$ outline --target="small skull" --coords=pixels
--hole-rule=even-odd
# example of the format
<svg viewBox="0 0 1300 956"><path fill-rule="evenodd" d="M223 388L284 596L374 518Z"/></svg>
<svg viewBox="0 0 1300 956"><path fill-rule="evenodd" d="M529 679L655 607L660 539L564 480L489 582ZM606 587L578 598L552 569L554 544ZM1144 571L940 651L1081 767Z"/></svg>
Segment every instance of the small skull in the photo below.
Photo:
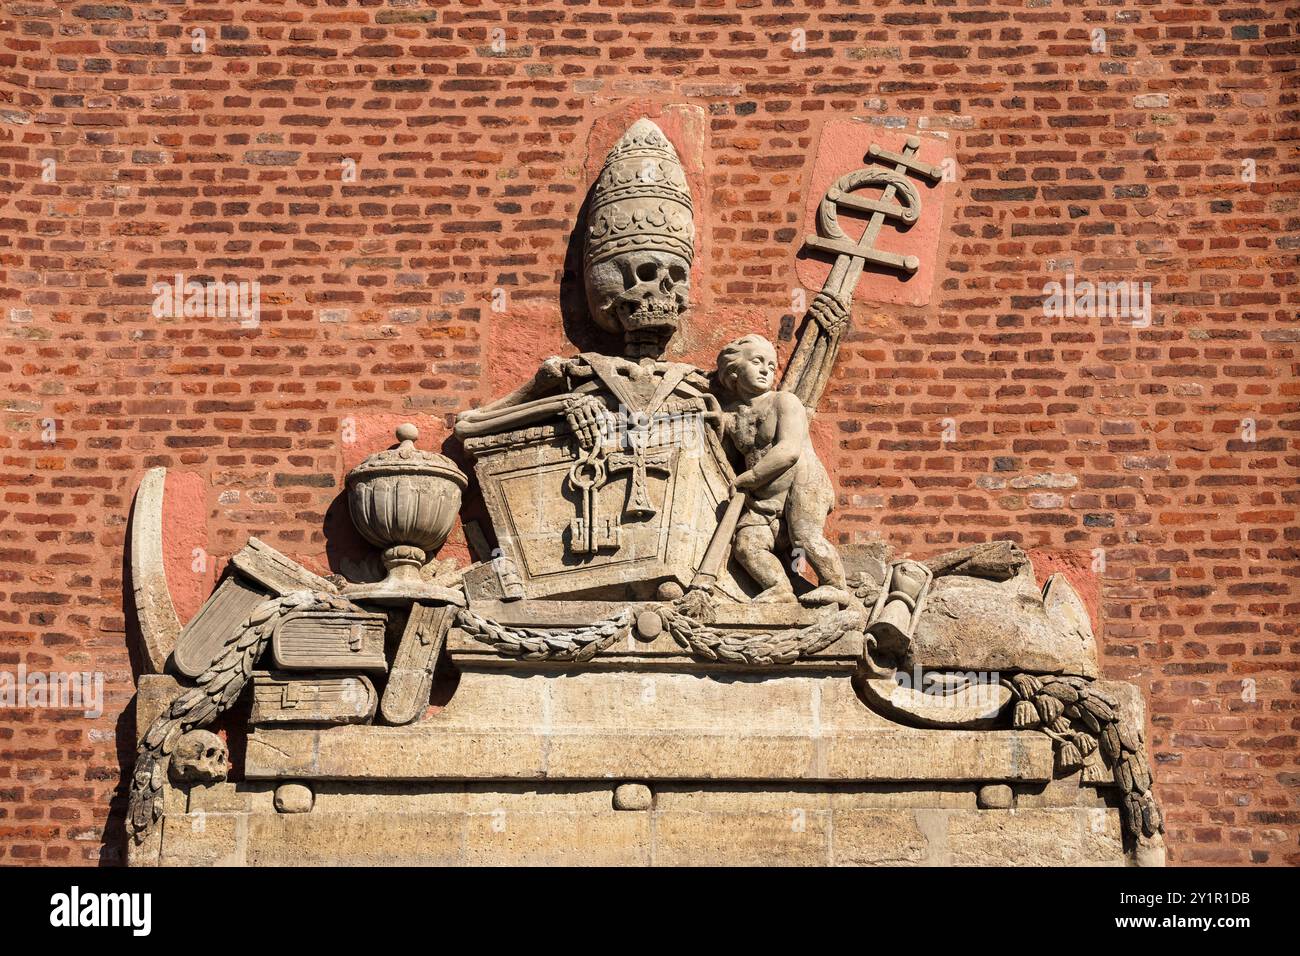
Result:
<svg viewBox="0 0 1300 956"><path fill-rule="evenodd" d="M681 316L690 303L689 262L677 254L655 250L641 250L618 255L591 266L587 276L589 300L595 319L609 331L636 332L655 332L666 342L677 329Z"/></svg>
<svg viewBox="0 0 1300 956"><path fill-rule="evenodd" d="M228 769L228 750L225 741L215 734L205 730L193 730L180 737L172 754L170 770L172 781L177 784L211 784L226 780Z"/></svg>

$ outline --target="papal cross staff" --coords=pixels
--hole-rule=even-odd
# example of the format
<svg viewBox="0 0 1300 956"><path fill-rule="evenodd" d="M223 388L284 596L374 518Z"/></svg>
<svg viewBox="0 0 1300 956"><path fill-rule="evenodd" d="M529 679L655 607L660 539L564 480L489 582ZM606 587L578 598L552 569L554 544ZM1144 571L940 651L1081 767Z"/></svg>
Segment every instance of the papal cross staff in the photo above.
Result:
<svg viewBox="0 0 1300 956"><path fill-rule="evenodd" d="M814 296L798 333L795 349L784 371L780 388L796 394L811 414L815 412L833 370L843 332L849 324L851 300L866 263L911 274L919 268L919 259L913 255L903 256L876 248L875 244L886 221L909 226L920 218L921 195L908 173L934 183L942 178L942 169L915 158L920 146L919 137L908 137L901 155L870 144L866 160L892 165L893 169L870 166L843 175L827 190L819 206L817 221L819 234L806 236L805 245L814 251L835 254L836 259L822 289ZM708 589L716 581L747 498L743 491L732 495L691 584L692 589ZM838 207L871 214L865 229L855 244L845 233L838 222ZM855 195L856 191L871 185L884 187L878 199ZM900 193L904 204L893 201Z"/></svg>
<svg viewBox="0 0 1300 956"><path fill-rule="evenodd" d="M934 182L942 177L942 169L914 158L921 141L916 136L909 137L901 155L870 145L867 159L894 165L892 170L871 166L845 174L828 189L819 206L818 225L821 235L806 236L806 246L814 251L835 254L836 260L820 292L814 297L799 333L797 343L782 379L780 388L795 393L809 410L814 412L829 379L838 351L840 338L849 321L851 300L866 263L911 274L919 268L919 258L911 255L905 257L875 247L885 220L909 226L919 219L921 208L920 192L906 175L910 173ZM837 211L841 207L870 214L869 222L855 245L839 226ZM855 191L870 185L884 186L879 199L856 196ZM894 202L896 193L901 193L906 204Z"/></svg>

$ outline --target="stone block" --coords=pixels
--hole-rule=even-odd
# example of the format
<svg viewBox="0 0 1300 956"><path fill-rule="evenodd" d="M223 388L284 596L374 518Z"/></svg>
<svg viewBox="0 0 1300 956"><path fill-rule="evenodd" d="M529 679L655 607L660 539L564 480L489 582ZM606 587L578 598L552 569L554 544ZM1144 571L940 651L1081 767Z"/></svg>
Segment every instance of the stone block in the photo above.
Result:
<svg viewBox="0 0 1300 956"><path fill-rule="evenodd" d="M624 783L615 788L612 799L612 805L615 810L628 811L640 811L649 810L653 803L653 794L651 789L648 785L640 783Z"/></svg>
<svg viewBox="0 0 1300 956"><path fill-rule="evenodd" d="M572 812L553 810L538 812L517 812L500 809L484 813L472 813L467 816L463 863L474 866L493 865L598 866L621 865L646 865L650 864L651 830L650 815L642 813L618 813L607 807L597 812Z"/></svg>
<svg viewBox="0 0 1300 956"><path fill-rule="evenodd" d="M276 789L274 799L275 809L281 813L306 813L311 811L314 803L314 794L310 787L301 783L283 783Z"/></svg>
<svg viewBox="0 0 1300 956"><path fill-rule="evenodd" d="M974 785L967 783L919 783L865 785L860 788L837 788L829 793L830 806L835 810L846 809L915 808L970 809L976 808L976 793Z"/></svg>
<svg viewBox="0 0 1300 956"><path fill-rule="evenodd" d="M262 731L249 735L245 759L245 776L250 779L429 780L501 778L508 779L541 779L546 776L546 739L543 735L519 732L491 735L460 732L429 733L413 728L336 727L324 730Z"/></svg>
<svg viewBox="0 0 1300 956"><path fill-rule="evenodd" d="M242 842L244 815L198 811L191 813L167 813L163 819L160 864L166 866L237 866L243 863Z"/></svg>
<svg viewBox="0 0 1300 956"><path fill-rule="evenodd" d="M994 810L950 813L947 822L947 863L960 866L1037 866L1122 865L1124 860L1119 817L1115 811L1062 808Z"/></svg>
<svg viewBox="0 0 1300 956"><path fill-rule="evenodd" d="M781 810L728 812L655 811L655 864L663 866L702 866L826 865L829 860L829 832L832 815L827 811L792 807Z"/></svg>
<svg viewBox="0 0 1300 956"><path fill-rule="evenodd" d="M1008 809L1013 806L1015 798L1014 792L1010 786L1005 784L989 784L980 788L977 798L979 809Z"/></svg>
<svg viewBox="0 0 1300 956"><path fill-rule="evenodd" d="M464 833L464 815L455 813L432 813L377 811L367 814L327 814L321 813L256 815L248 820L247 862L251 865L284 866L452 866L461 862Z"/></svg>
<svg viewBox="0 0 1300 956"><path fill-rule="evenodd" d="M226 782L206 786L197 785L190 788L188 796L188 809L190 813L203 812L239 813L248 811L250 807L249 795L238 790L235 784Z"/></svg>
<svg viewBox="0 0 1300 956"><path fill-rule="evenodd" d="M1052 772L1052 753L1049 739L1038 733L1007 731L973 732L917 731L899 730L894 732L853 735L844 734L822 739L824 768L819 776L824 779L842 779L892 781L978 781L1049 780Z"/></svg>
<svg viewBox="0 0 1300 956"><path fill-rule="evenodd" d="M909 809L846 809L834 811L832 858L835 865L920 865L929 862L930 840L919 824L916 813Z"/></svg>

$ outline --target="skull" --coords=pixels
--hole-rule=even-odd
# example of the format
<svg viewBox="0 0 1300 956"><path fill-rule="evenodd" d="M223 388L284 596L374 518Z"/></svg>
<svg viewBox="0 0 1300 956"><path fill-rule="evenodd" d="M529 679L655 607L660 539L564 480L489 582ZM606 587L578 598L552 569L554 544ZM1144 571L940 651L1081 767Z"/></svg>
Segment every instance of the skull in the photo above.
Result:
<svg viewBox="0 0 1300 956"><path fill-rule="evenodd" d="M205 730L192 730L179 738L172 754L170 770L172 781L178 784L210 784L225 781L228 770L228 751L226 743L217 735Z"/></svg>
<svg viewBox="0 0 1300 956"><path fill-rule="evenodd" d="M587 273L587 292L593 316L606 330L656 338L665 345L677 329L681 315L689 304L689 262L675 253L657 250L638 250L617 255L591 266Z"/></svg>

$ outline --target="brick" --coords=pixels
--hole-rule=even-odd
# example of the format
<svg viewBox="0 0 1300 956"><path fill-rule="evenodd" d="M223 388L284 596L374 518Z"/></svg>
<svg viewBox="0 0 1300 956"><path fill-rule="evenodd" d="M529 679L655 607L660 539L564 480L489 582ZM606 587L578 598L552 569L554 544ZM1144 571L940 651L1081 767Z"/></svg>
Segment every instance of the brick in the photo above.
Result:
<svg viewBox="0 0 1300 956"><path fill-rule="evenodd" d="M960 173L943 218L944 255L925 309L862 303L817 419L839 496L829 533L844 544L878 532L917 557L1002 536L1052 551L1105 555L1098 634L1104 671L1148 689L1158 794L1168 807L1171 863L1299 866L1294 766L1297 633L1295 431L1299 337L1293 166L1275 145L1294 139L1295 14L1285 4L1149 2L1130 20L1117 12L1106 54L1088 54L1089 19L1060 5L919 5L893 0L811 30L803 55L767 41L796 22L772 0L693 11L666 3L591 15L575 6L485 3L468 26L454 6L342 5L285 27L279 2L216 5L204 56L189 51L189 22L128 3L32 4L9 56L22 93L0 111L8 129L0 361L3 668L104 666L109 709L97 722L34 712L0 730L0 856L6 864L120 861L119 819L108 817L121 779L115 729L131 694L120 550L135 481L154 464L199 476L213 574L251 531L319 570L334 570L321 526L342 485L343 419L373 437L412 416L437 448L455 411L490 397L495 382L521 383L552 351L575 351L559 296L575 219L587 191L587 138L598 121L641 103L699 103L700 248L684 359L709 368L720 343L755 327L790 350L803 177L825 120L853 116L871 130L935 130L948 137ZM261 282L261 322L151 315L152 285L175 275ZM1042 289L1072 271L1078 279L1151 283L1152 326L1117 316L1048 317ZM525 334L489 351L491 289L507 288ZM492 50L489 23L506 27L505 51ZM958 442L939 442L945 417L958 424ZM1256 182L1242 183L1243 159L1256 161ZM468 555L457 531L444 555Z"/></svg>

